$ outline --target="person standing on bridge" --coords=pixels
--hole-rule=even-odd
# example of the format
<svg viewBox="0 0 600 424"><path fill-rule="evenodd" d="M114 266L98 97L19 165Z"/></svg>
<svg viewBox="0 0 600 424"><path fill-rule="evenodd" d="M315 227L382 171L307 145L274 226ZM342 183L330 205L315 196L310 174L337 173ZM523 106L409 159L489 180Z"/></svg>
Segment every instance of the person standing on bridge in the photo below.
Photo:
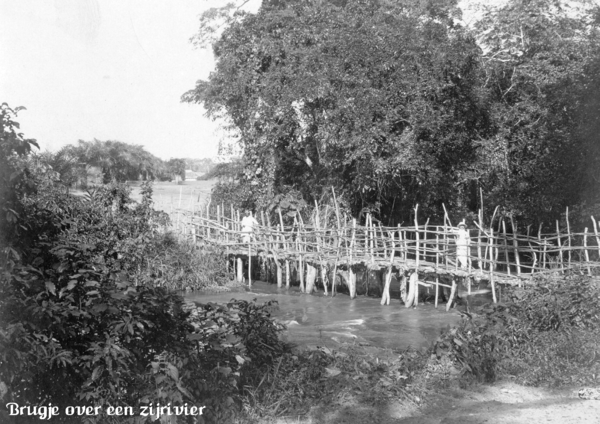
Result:
<svg viewBox="0 0 600 424"><path fill-rule="evenodd" d="M461 269L465 269L469 266L470 260L469 254L470 240L470 236L464 220L458 224L458 229L456 232L457 236L456 241L457 250L456 253L458 262Z"/></svg>
<svg viewBox="0 0 600 424"><path fill-rule="evenodd" d="M245 215L241 222L242 230L242 241L245 243L250 243L254 238L255 229L258 228L259 222L252 216L252 212L250 210L246 210Z"/></svg>

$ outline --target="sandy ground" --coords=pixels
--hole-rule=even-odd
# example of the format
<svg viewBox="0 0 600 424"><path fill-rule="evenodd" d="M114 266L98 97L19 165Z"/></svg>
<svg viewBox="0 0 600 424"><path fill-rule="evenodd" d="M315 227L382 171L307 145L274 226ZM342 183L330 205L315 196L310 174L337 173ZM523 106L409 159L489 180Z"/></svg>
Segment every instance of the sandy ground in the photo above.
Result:
<svg viewBox="0 0 600 424"><path fill-rule="evenodd" d="M367 424L534 424L542 423L555 424L600 424L600 400L583 400L578 398L575 390L552 390L522 386L509 382L501 382L493 385L479 385L466 390L452 389L430 394L426 406L421 406L399 402L377 407L357 406L349 399L343 406L322 407L310 414L310 417L290 417L277 420L278 424L288 423Z"/></svg>

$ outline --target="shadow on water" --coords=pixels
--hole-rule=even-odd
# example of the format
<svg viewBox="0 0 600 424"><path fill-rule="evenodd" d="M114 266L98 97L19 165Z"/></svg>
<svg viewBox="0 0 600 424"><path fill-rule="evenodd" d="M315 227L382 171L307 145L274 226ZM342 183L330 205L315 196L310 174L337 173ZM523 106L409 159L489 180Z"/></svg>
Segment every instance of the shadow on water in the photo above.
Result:
<svg viewBox="0 0 600 424"><path fill-rule="evenodd" d="M455 310L446 313L445 304L440 304L437 309L431 304L420 304L416 309L404 307L398 296L394 296L389 306L381 306L377 297L359 297L353 300L344 294L338 294L334 297L326 296L321 292L310 295L302 294L296 286L289 289L279 288L272 284L261 282L254 282L252 288L240 288L239 291L222 293L191 293L185 299L197 303L217 302L225 303L232 299L251 300L255 299L259 302L274 300L279 303L279 311L274 313L275 318L287 325L286 339L294 344L308 346L314 345L334 347L342 343L353 343L395 349L405 349L409 347L420 349L429 347L437 338L442 330L460 321L460 314Z"/></svg>

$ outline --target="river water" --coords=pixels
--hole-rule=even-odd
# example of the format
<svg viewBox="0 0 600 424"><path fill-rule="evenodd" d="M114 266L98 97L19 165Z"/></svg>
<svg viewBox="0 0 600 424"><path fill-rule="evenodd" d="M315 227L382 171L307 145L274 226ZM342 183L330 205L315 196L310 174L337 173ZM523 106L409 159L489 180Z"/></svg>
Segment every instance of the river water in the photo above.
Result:
<svg viewBox="0 0 600 424"><path fill-rule="evenodd" d="M310 295L301 293L297 287L279 288L274 284L259 282L253 282L252 288L241 288L237 291L221 293L207 293L199 292L187 295L186 300L198 303L225 303L234 298L249 301L255 299L260 303L272 300L278 301L279 309L274 315L276 319L287 324L288 329L285 334L286 340L300 346L325 346L332 347L344 343L353 343L395 349L404 349L408 348L421 349L429 347L437 338L442 330L457 323L461 319L459 312L455 308L446 313L445 304L440 303L437 309L431 304L420 304L415 308L406 308L394 293L389 306L381 306L379 298L362 296L352 299L347 295L338 293L335 297L325 296L321 292ZM488 301L487 295L478 295L478 303Z"/></svg>

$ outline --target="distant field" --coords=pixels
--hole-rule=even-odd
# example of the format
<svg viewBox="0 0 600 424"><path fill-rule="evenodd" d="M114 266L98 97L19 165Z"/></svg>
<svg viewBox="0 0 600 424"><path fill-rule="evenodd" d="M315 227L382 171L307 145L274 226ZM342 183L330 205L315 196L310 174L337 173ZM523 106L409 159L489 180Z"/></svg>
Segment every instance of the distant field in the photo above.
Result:
<svg viewBox="0 0 600 424"><path fill-rule="evenodd" d="M173 182L155 182L153 185L154 194L153 199L155 203L155 209L164 211L170 213L178 209L189 210L196 210L204 204L212 189L217 180L199 181L193 181L187 181L180 185ZM139 189L141 182L130 182L129 184L132 188L132 198L138 201L142 198Z"/></svg>

